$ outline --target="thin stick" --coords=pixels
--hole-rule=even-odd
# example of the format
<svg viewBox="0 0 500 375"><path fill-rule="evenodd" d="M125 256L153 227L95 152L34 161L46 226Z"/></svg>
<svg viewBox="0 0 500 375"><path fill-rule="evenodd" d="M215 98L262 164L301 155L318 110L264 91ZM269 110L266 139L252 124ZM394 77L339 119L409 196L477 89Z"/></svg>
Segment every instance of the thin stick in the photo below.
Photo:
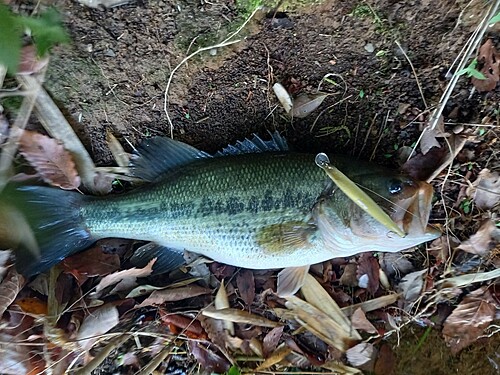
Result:
<svg viewBox="0 0 500 375"><path fill-rule="evenodd" d="M413 73L423 102L426 109L428 108L428 106L424 96L422 87L418 78L418 76L413 64L412 63L405 51L397 40L395 42L398 47L410 65L411 68Z"/></svg>
<svg viewBox="0 0 500 375"><path fill-rule="evenodd" d="M224 41L219 44L211 46L201 48L186 57L172 70L166 85L164 92L164 109L170 129L170 135L173 139L173 123L168 113L169 95L168 95L172 80L177 70L189 60L193 57L202 52L214 49L215 48L220 48L228 46L237 43L241 41L240 39L231 41L231 39L239 33L244 28L257 12L261 7L257 7L237 30L228 36Z"/></svg>

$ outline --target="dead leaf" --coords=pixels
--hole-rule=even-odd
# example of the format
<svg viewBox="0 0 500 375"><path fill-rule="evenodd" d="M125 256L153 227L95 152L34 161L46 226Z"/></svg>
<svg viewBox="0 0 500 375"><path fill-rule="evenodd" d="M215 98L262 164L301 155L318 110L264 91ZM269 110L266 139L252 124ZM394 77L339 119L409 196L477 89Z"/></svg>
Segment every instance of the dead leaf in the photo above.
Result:
<svg viewBox="0 0 500 375"><path fill-rule="evenodd" d="M168 325L172 333L175 334L185 333L189 338L198 339L207 339L208 337L206 333L202 327L200 321L183 315L175 314L170 314L160 309L160 317L161 321Z"/></svg>
<svg viewBox="0 0 500 375"><path fill-rule="evenodd" d="M426 181L441 164L447 154L446 148L442 147L434 147L429 150L425 155L421 154L417 154L403 164L401 168L404 173L415 179L421 181Z"/></svg>
<svg viewBox="0 0 500 375"><path fill-rule="evenodd" d="M121 144L112 133L108 130L106 133L106 141L109 148L118 166L129 169L131 155L125 152Z"/></svg>
<svg viewBox="0 0 500 375"><path fill-rule="evenodd" d="M174 289L168 289L156 290L152 292L150 296L143 301L138 307L144 307L154 305L160 305L166 302L178 301L190 298L197 296L211 293L211 290L197 285L190 285L188 286L182 287Z"/></svg>
<svg viewBox="0 0 500 375"><path fill-rule="evenodd" d="M457 248L469 253L476 254L482 256L484 256L488 254L490 250L492 250L500 240L500 228L496 227L494 220L491 219L484 222L481 226L478 231L467 240L461 243Z"/></svg>
<svg viewBox="0 0 500 375"><path fill-rule="evenodd" d="M276 96L285 110L285 111L288 115L292 109L293 105L292 99L290 95L286 89L285 90L284 86L279 83L275 83L273 86L273 90Z"/></svg>
<svg viewBox="0 0 500 375"><path fill-rule="evenodd" d="M94 344L99 338L99 336L109 331L119 323L119 315L117 307L111 304L106 304L94 310L87 316L84 319L77 334L77 341L81 348L87 351L91 349Z"/></svg>
<svg viewBox="0 0 500 375"><path fill-rule="evenodd" d="M358 260L358 264L357 273L358 283L361 288L366 288L370 294L375 294L379 287L379 269L380 267L377 259L370 253L363 253Z"/></svg>
<svg viewBox="0 0 500 375"><path fill-rule="evenodd" d="M366 371L372 371L374 366L377 354L377 351L373 345L373 344L363 342L354 346L346 351L346 357L349 363L354 366L359 368L359 367Z"/></svg>
<svg viewBox="0 0 500 375"><path fill-rule="evenodd" d="M64 272L72 274L77 280L79 285L82 285L89 277L100 276L104 276L116 271L120 268L120 257L116 254L109 254L104 252L101 246L95 246L90 249L76 254L64 259L61 265L64 271Z"/></svg>
<svg viewBox="0 0 500 375"><path fill-rule="evenodd" d="M133 268L124 270L105 276L99 283L96 287L96 291L92 295L93 298L99 298L99 297L104 289L112 285L115 285L113 289L108 294L114 294L123 291L129 290L137 285L136 279L140 277L146 277L152 274L152 268L157 258L153 258L144 268Z"/></svg>
<svg viewBox="0 0 500 375"><path fill-rule="evenodd" d="M451 348L452 353L456 354L466 347L475 342L478 338L494 319L497 309L493 298L487 287L482 287L468 294L449 316L444 323L443 330L444 339Z"/></svg>
<svg viewBox="0 0 500 375"><path fill-rule="evenodd" d="M210 309L206 309L202 311L202 315L209 317L214 319L227 320L237 323L254 325L268 327L276 327L281 325L279 322L275 322L255 314L250 313L246 311L240 310L233 308L227 308L219 310Z"/></svg>
<svg viewBox="0 0 500 375"><path fill-rule="evenodd" d="M40 177L48 184L68 190L76 189L80 185L81 181L76 170L72 155L56 140L36 132L24 130L19 145L20 152L35 169Z"/></svg>
<svg viewBox="0 0 500 375"><path fill-rule="evenodd" d="M33 370L30 365L31 349L29 345L13 345L12 342L17 339L18 341L20 337L14 337L4 332L0 331L0 373L7 375L35 374L40 372L30 372ZM44 373L43 369L41 373Z"/></svg>
<svg viewBox="0 0 500 375"><path fill-rule="evenodd" d="M224 279L223 279L220 286L215 298L214 304L216 309L219 310L223 309L228 308L230 307L229 300L227 294L226 288L224 284ZM234 336L234 326L233 322L224 319L223 324L225 328L231 336Z"/></svg>
<svg viewBox="0 0 500 375"><path fill-rule="evenodd" d="M257 367L255 371L259 372L264 370L276 364L281 362L284 358L292 352L291 348L290 348L284 344L282 344L278 349L274 351L270 357L269 357L262 363Z"/></svg>
<svg viewBox="0 0 500 375"><path fill-rule="evenodd" d="M365 313L364 312L361 308L357 308L351 317L352 327L357 330L361 330L366 332L369 333L375 334L378 332L377 330L366 317Z"/></svg>
<svg viewBox="0 0 500 375"><path fill-rule="evenodd" d="M200 342L189 340L188 342L188 346L191 354L195 357L198 362L208 373L212 372L219 373L225 373L230 369L230 364L228 360L210 349L214 348L213 344L210 348L205 347Z"/></svg>
<svg viewBox="0 0 500 375"><path fill-rule="evenodd" d="M2 281L0 285L0 319L6 310L13 302L24 285L25 280L23 276L16 271L14 267L11 267L5 278Z"/></svg>
<svg viewBox="0 0 500 375"><path fill-rule="evenodd" d="M351 316L357 308L361 308L365 312L374 311L385 307L393 304L400 298L401 294L389 294L369 300L360 303L345 307L341 309L343 313L347 316Z"/></svg>
<svg viewBox="0 0 500 375"><path fill-rule="evenodd" d="M354 287L358 286L358 280L356 276L357 271L357 267L358 267L356 263L349 263L344 267L344 271L340 279L340 284L345 286Z"/></svg>
<svg viewBox="0 0 500 375"><path fill-rule="evenodd" d="M313 95L303 94L298 95L292 102L292 108L291 113L292 117L300 118L304 118L308 116L320 106L324 100L329 94L318 93Z"/></svg>
<svg viewBox="0 0 500 375"><path fill-rule="evenodd" d="M439 148L441 145L436 138L442 136L443 132L439 129L439 125L434 128L427 127L423 129L421 138L419 146L421 151L423 155L426 155L431 149L435 147ZM443 124L443 120L441 116L439 123Z"/></svg>
<svg viewBox="0 0 500 375"><path fill-rule="evenodd" d="M481 170L477 178L467 190L467 195L473 198L474 202L478 208L485 209L491 209L499 203L500 199L500 175L497 171L492 172L486 168Z"/></svg>
<svg viewBox="0 0 500 375"><path fill-rule="evenodd" d="M252 271L247 269L241 269L237 276L236 281L237 286L241 297L247 306L249 306L253 303L255 296L255 283L254 276Z"/></svg>
<svg viewBox="0 0 500 375"><path fill-rule="evenodd" d="M485 77L487 79L480 79L473 77L471 81L475 88L480 92L490 91L494 90L500 78L500 54L496 50L491 39L489 39L480 47L477 61L482 67L480 71Z"/></svg>
<svg viewBox="0 0 500 375"><path fill-rule="evenodd" d="M412 271L414 269L413 264L409 261L407 257L400 253L381 253L379 256L379 260L382 270L386 273L388 277L393 278L398 278L398 279Z"/></svg>
<svg viewBox="0 0 500 375"><path fill-rule="evenodd" d="M29 314L40 315L48 315L48 309L47 302L35 297L27 297L16 300L16 304L21 307L22 311Z"/></svg>
<svg viewBox="0 0 500 375"><path fill-rule="evenodd" d="M21 51L17 74L23 74L27 75L31 74L38 73L49 64L49 60L48 54L42 57L38 56L35 45L27 45L22 48Z"/></svg>
<svg viewBox="0 0 500 375"><path fill-rule="evenodd" d="M263 354L266 359L269 355L271 353L275 350L282 336L284 328L284 326L280 326L280 327L273 328L272 330L267 333L263 340Z"/></svg>
<svg viewBox="0 0 500 375"><path fill-rule="evenodd" d="M404 277L396 288L402 292L406 308L407 307L417 300L420 295L424 285L424 278L427 272L427 269L423 269L425 270L416 271L409 274Z"/></svg>

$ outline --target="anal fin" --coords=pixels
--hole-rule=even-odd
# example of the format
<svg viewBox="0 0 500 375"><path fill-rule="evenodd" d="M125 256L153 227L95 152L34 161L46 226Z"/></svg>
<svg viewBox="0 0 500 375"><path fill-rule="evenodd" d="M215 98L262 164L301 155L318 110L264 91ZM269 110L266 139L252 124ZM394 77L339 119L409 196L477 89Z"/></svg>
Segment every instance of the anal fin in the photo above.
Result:
<svg viewBox="0 0 500 375"><path fill-rule="evenodd" d="M157 258L153 266L153 275L157 275L169 272L177 268L186 263L184 256L184 252L179 250L165 247L152 242L138 248L134 253L130 259L132 265L139 268L145 267L153 258Z"/></svg>
<svg viewBox="0 0 500 375"><path fill-rule="evenodd" d="M305 266L297 267L291 267L283 269L278 275L277 286L277 295L282 298L294 295L303 286L310 267L309 264Z"/></svg>

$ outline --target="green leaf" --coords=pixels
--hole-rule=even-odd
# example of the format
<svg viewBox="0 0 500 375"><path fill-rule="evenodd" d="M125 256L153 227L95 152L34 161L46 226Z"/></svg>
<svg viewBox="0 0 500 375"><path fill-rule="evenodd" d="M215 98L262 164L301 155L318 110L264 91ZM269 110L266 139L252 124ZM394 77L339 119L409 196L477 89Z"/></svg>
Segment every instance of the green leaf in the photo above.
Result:
<svg viewBox="0 0 500 375"><path fill-rule="evenodd" d="M486 78L483 73L475 69L471 69L470 71L469 69L468 75L480 80L486 80Z"/></svg>
<svg viewBox="0 0 500 375"><path fill-rule="evenodd" d="M365 94L364 90L362 88L359 93L359 97L362 99L364 98Z"/></svg>
<svg viewBox="0 0 500 375"><path fill-rule="evenodd" d="M62 43L67 43L69 40L67 33L61 25L61 19L59 13L54 8L50 8L38 18L34 18L22 17L18 18L19 24L31 30L31 33L35 41L38 55L41 56L45 55L50 49L54 45Z"/></svg>
<svg viewBox="0 0 500 375"><path fill-rule="evenodd" d="M6 66L9 72L14 73L17 71L20 56L20 52L22 45L22 31L17 27L14 16L6 5L0 2L0 63Z"/></svg>
<svg viewBox="0 0 500 375"><path fill-rule="evenodd" d="M228 370L227 375L240 375L240 371L238 367L234 365Z"/></svg>
<svg viewBox="0 0 500 375"><path fill-rule="evenodd" d="M500 22L500 12L492 18L490 19L489 24L492 25L498 22Z"/></svg>

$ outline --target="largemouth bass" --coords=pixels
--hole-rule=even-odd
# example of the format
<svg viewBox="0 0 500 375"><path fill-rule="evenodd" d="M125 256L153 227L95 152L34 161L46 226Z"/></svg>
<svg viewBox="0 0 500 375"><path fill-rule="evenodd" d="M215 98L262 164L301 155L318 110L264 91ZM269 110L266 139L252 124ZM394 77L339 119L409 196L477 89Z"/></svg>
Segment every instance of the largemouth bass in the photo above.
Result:
<svg viewBox="0 0 500 375"><path fill-rule="evenodd" d="M69 255L84 249L98 239L113 237L152 241L155 245L138 257L159 256L168 269L181 264L184 250L200 254L226 264L254 269L301 267L338 257L344 257L367 251L396 252L436 238L440 233L428 225L433 190L431 186L375 165L331 155L330 160L352 180L364 189L390 216L407 236L401 237L391 232L347 198L315 163L315 155L288 152L285 140L276 133L271 141L266 142L257 137L227 148L214 157L185 144L166 138L155 138L145 141L138 149L138 157L134 162L135 175L151 182L147 185L125 194L102 197L94 197L47 187L19 187L6 193L12 206L25 217L39 246L38 256L20 246L16 254L16 266L23 274L30 275L44 271Z"/></svg>

